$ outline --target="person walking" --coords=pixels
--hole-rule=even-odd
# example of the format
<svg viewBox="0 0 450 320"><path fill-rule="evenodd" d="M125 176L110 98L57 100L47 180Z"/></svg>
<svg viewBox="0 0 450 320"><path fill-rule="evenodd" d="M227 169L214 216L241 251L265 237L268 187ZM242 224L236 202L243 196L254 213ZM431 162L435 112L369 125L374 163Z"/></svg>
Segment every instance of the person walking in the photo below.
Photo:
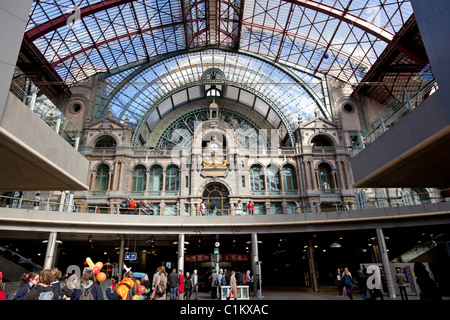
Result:
<svg viewBox="0 0 450 320"><path fill-rule="evenodd" d="M185 294L185 298L186 300L190 300L192 292L192 280L189 272L186 272L185 275L184 280Z"/></svg>
<svg viewBox="0 0 450 320"><path fill-rule="evenodd" d="M247 270L246 275L246 282L249 287L250 292L253 292L254 287L253 282L253 276L251 276L251 271L249 270Z"/></svg>
<svg viewBox="0 0 450 320"><path fill-rule="evenodd" d="M195 291L194 299L197 300L198 300L198 287L199 283L198 274L198 270L196 269L194 269L192 277L192 284L191 295L193 290L194 293Z"/></svg>
<svg viewBox="0 0 450 320"><path fill-rule="evenodd" d="M67 278L65 286L61 289L62 296L61 300L70 300L74 289L76 288L77 281L78 279L76 274L72 274Z"/></svg>
<svg viewBox="0 0 450 320"><path fill-rule="evenodd" d="M420 300L443 300L438 290L437 284L435 282L430 276L429 272L426 269L424 264L420 262L416 262L414 265L414 272L417 278L416 280L420 290Z"/></svg>
<svg viewBox="0 0 450 320"><path fill-rule="evenodd" d="M35 197L34 201L35 199L34 206L34 210L39 210L40 204L42 200L41 196L40 198L40 193L36 193Z"/></svg>
<svg viewBox="0 0 450 320"><path fill-rule="evenodd" d="M179 270L178 287L178 300L184 300L184 293L185 289L184 284L184 277L181 269Z"/></svg>
<svg viewBox="0 0 450 320"><path fill-rule="evenodd" d="M212 272L211 277L210 275L209 279L211 282L211 295L212 299L217 299L217 289L219 285L219 277L215 269L213 269Z"/></svg>
<svg viewBox="0 0 450 320"><path fill-rule="evenodd" d="M51 286L53 279L53 272L49 269L44 269L41 273L39 279L40 281L37 285L33 287L25 298L25 300L59 300L59 295L57 289Z"/></svg>
<svg viewBox="0 0 450 320"><path fill-rule="evenodd" d="M344 270L343 277L345 294L349 297L350 300L353 300L352 293L352 277L347 267Z"/></svg>
<svg viewBox="0 0 450 320"><path fill-rule="evenodd" d="M71 295L71 300L103 300L103 293L101 287L97 283L96 278L92 269L86 269L80 279L80 288L75 288Z"/></svg>
<svg viewBox="0 0 450 320"><path fill-rule="evenodd" d="M407 280L405 275L402 272L400 268L397 268L396 273L396 282L398 286L401 295L401 299L404 300L408 300L406 289L406 284Z"/></svg>
<svg viewBox="0 0 450 320"><path fill-rule="evenodd" d="M343 279L343 272L342 268L338 268L337 270L336 277L336 284L338 288L339 295L343 295L343 286L344 288Z"/></svg>
<svg viewBox="0 0 450 320"><path fill-rule="evenodd" d="M367 279L367 278L363 271L362 270L358 270L357 273L356 281L357 281L359 289L359 292L364 301L368 299L367 292L368 294Z"/></svg>
<svg viewBox="0 0 450 320"><path fill-rule="evenodd" d="M155 289L152 293L151 298L151 300L166 300L166 295L167 285L168 283L167 274L164 266L161 266L157 269L159 270L159 274L156 281L155 285Z"/></svg>
<svg viewBox="0 0 450 320"><path fill-rule="evenodd" d="M254 205L251 200L250 200L247 206L247 211L249 215L254 215Z"/></svg>
<svg viewBox="0 0 450 320"><path fill-rule="evenodd" d="M32 288L37 285L37 284L39 280L39 275L36 273L32 272L30 273L25 273L21 275L20 280L20 286L19 290L15 293L12 299L13 300L25 300L26 297Z"/></svg>
<svg viewBox="0 0 450 320"><path fill-rule="evenodd" d="M170 275L169 273L168 280L168 284L170 291L170 300L176 300L176 296L178 284L178 275L176 270L175 267Z"/></svg>
<svg viewBox="0 0 450 320"><path fill-rule="evenodd" d="M235 275L236 274L235 271L231 271L230 282L230 289L231 289L227 298L227 300L230 300L231 296L233 296L235 301L236 299L237 301L237 283Z"/></svg>

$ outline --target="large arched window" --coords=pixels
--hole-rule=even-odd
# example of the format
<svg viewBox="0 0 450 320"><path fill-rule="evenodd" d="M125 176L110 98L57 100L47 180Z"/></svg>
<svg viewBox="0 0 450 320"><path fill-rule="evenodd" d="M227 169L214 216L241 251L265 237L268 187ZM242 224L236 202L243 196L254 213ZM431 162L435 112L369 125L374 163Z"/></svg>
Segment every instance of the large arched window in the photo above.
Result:
<svg viewBox="0 0 450 320"><path fill-rule="evenodd" d="M311 145L314 147L333 146L333 143L331 139L324 135L316 135L311 141Z"/></svg>
<svg viewBox="0 0 450 320"><path fill-rule="evenodd" d="M325 192L332 192L333 188L334 190L335 188L332 177L332 170L330 165L326 163L321 163L318 168L319 170L319 176L320 188Z"/></svg>
<svg viewBox="0 0 450 320"><path fill-rule="evenodd" d="M166 170L166 174L165 189L167 191L176 191L178 190L179 182L178 168L174 165L170 165Z"/></svg>
<svg viewBox="0 0 450 320"><path fill-rule="evenodd" d="M108 165L104 164L102 164L98 166L96 174L95 185L95 190L101 191L105 191L108 189L109 177L109 169Z"/></svg>
<svg viewBox="0 0 450 320"><path fill-rule="evenodd" d="M283 168L282 173L284 188L287 191L296 191L297 189L297 181L296 177L295 168L291 165L284 165Z"/></svg>
<svg viewBox="0 0 450 320"><path fill-rule="evenodd" d="M275 190L281 190L280 175L279 168L278 166L274 164L270 164L266 169L267 179L267 186L268 190L274 191Z"/></svg>
<svg viewBox="0 0 450 320"><path fill-rule="evenodd" d="M141 192L145 191L146 185L146 170L145 166L141 165L137 165L134 170L133 175L132 187L132 191Z"/></svg>
<svg viewBox="0 0 450 320"><path fill-rule="evenodd" d="M105 136L99 139L97 143L96 142L95 148L115 148L116 146L116 142L114 138L110 136Z"/></svg>
<svg viewBox="0 0 450 320"><path fill-rule="evenodd" d="M158 165L155 165L151 167L150 171L149 186L149 190L152 191L162 191L163 183L163 178L162 171L163 173L162 167Z"/></svg>
<svg viewBox="0 0 450 320"><path fill-rule="evenodd" d="M265 189L264 178L264 176L262 168L260 165L253 165L251 168L251 187L253 191L261 191Z"/></svg>

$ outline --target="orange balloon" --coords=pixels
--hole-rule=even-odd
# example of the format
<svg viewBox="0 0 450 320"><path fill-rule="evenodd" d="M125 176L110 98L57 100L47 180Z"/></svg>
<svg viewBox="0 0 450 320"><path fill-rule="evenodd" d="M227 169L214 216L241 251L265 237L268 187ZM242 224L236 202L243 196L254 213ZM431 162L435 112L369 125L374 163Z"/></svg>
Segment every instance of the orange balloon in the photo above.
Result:
<svg viewBox="0 0 450 320"><path fill-rule="evenodd" d="M106 280L106 274L103 272L99 272L96 277L99 282L104 282L102 281Z"/></svg>
<svg viewBox="0 0 450 320"><path fill-rule="evenodd" d="M97 266L98 266L100 270L103 268L103 263L102 262L98 262L94 265Z"/></svg>
<svg viewBox="0 0 450 320"><path fill-rule="evenodd" d="M141 285L141 284L140 280L136 280L136 284L137 286Z"/></svg>

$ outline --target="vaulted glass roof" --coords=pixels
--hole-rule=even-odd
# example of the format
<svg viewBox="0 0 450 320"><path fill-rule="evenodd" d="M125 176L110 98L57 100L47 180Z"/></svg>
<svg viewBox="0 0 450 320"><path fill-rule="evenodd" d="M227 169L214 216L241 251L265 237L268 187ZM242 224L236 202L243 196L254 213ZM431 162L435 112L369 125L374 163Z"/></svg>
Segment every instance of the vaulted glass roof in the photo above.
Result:
<svg viewBox="0 0 450 320"><path fill-rule="evenodd" d="M255 95L252 107L257 108L256 101L262 100L270 107L265 116L275 124L283 123L294 128L298 114L308 119L318 108L324 117L330 118L331 113L324 79L331 77L347 83L358 84L377 60L387 46L401 46L395 40L395 36L412 14L412 8L408 0L169 0L35 0L32 5L24 38L25 42L37 50L44 61L44 66L69 87L98 74L104 81L102 103L96 110L96 117L105 115L108 107L119 121L127 117L138 129L166 103L172 110L182 101L188 102L193 100L189 95L189 87L213 85L214 81L203 82L202 76L209 68L216 68L225 74L221 83L224 94L237 90ZM260 105L261 115L267 107ZM171 94L170 107L166 100Z"/></svg>
<svg viewBox="0 0 450 320"><path fill-rule="evenodd" d="M290 125L294 128L299 114L306 120L316 109L320 108L323 114L329 116L331 112L326 102L322 80L307 73L283 71L272 64L253 56L215 49L209 49L174 56L157 63L144 65L140 67L133 67L123 72L119 72L104 80L105 84L102 96L107 101L103 104L111 110L113 116L122 120L126 115L132 124L137 124L143 117L148 118L149 107L158 108L158 113L161 117L169 111L189 101L201 98L205 95L197 89L193 89L188 92L187 88L206 84L213 85L218 84L223 92L223 97L242 102L243 104L253 107L265 117L269 114L268 106L273 106L280 110ZM281 120L274 114L272 123L276 128ZM240 87L243 93L238 96L235 90L228 86ZM254 91L260 97L254 100ZM209 74L212 69L215 74Z"/></svg>
<svg viewBox="0 0 450 320"><path fill-rule="evenodd" d="M359 82L387 45L392 44L395 35L412 13L410 1L402 0L293 0L289 1L271 0L233 0L229 1L215 0L103 0L78 0L40 1L34 0L31 10L25 36L26 41L32 42L64 81L70 84L87 78L95 74L115 69L133 62L177 51L209 46L224 47L239 51L246 51L265 56L277 62L288 63L349 82Z"/></svg>

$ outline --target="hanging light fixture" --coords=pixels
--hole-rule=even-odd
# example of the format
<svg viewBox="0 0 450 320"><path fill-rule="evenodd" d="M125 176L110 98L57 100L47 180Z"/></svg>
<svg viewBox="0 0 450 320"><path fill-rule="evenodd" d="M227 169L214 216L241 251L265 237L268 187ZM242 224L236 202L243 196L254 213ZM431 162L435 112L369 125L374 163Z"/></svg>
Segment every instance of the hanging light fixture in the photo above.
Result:
<svg viewBox="0 0 450 320"><path fill-rule="evenodd" d="M335 242L336 243L332 243L330 246L330 248L341 248L342 247L339 243Z"/></svg>

